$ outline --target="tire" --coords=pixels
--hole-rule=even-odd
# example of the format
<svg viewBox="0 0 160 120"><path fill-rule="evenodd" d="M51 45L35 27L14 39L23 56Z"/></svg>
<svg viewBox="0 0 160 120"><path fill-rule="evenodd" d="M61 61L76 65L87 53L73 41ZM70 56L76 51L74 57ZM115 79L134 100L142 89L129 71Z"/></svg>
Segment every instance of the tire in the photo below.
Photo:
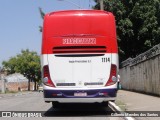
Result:
<svg viewBox="0 0 160 120"><path fill-rule="evenodd" d="M107 108L108 104L108 101L104 101L103 103L102 101L102 106L106 106Z"/></svg>
<svg viewBox="0 0 160 120"><path fill-rule="evenodd" d="M111 100L111 102L115 102L115 100Z"/></svg>
<svg viewBox="0 0 160 120"><path fill-rule="evenodd" d="M58 108L60 106L59 103L60 102L52 102L52 107L54 108Z"/></svg>

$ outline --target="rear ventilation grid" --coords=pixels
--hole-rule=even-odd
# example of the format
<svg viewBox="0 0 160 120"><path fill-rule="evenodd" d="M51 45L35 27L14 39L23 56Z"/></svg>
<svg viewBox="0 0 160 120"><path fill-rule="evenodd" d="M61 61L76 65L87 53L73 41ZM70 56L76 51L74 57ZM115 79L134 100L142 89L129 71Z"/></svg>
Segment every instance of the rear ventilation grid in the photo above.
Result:
<svg viewBox="0 0 160 120"><path fill-rule="evenodd" d="M106 47L104 46L59 46L57 47L53 47L53 53L59 53L57 54L62 53L106 53Z"/></svg>
<svg viewBox="0 0 160 120"><path fill-rule="evenodd" d="M77 84L73 83L58 83L55 85L60 86L75 86Z"/></svg>

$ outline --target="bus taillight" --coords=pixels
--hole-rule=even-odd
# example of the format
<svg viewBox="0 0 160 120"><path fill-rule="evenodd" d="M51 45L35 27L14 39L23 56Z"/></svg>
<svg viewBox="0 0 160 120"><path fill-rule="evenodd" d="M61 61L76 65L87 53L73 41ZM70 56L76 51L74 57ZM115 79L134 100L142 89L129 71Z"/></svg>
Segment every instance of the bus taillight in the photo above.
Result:
<svg viewBox="0 0 160 120"><path fill-rule="evenodd" d="M43 68L43 83L48 86L52 87L56 87L55 86L51 80L49 72L49 68L48 65L45 65Z"/></svg>
<svg viewBox="0 0 160 120"><path fill-rule="evenodd" d="M115 64L111 64L111 70L109 80L107 82L105 86L109 86L115 84L117 81L117 66Z"/></svg>

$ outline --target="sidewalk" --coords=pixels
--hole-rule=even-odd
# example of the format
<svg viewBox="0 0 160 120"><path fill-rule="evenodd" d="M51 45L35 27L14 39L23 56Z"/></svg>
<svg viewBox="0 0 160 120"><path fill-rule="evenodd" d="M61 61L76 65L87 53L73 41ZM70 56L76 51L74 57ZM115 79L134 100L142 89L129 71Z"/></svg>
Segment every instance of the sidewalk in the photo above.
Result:
<svg viewBox="0 0 160 120"><path fill-rule="evenodd" d="M11 93L6 93L4 94L0 93L0 98L4 98L8 97L19 96L29 94L33 93L30 91L25 91L23 92Z"/></svg>
<svg viewBox="0 0 160 120"><path fill-rule="evenodd" d="M140 93L132 92L131 91L119 90L117 96L117 98L115 102L122 110L127 112L128 111L143 111L141 112L146 111L160 111L160 97L153 96ZM160 117L156 118L147 117L147 119L149 120L152 119L160 119ZM143 117L139 118L141 117L137 118L140 119L145 120L146 118L146 117Z"/></svg>

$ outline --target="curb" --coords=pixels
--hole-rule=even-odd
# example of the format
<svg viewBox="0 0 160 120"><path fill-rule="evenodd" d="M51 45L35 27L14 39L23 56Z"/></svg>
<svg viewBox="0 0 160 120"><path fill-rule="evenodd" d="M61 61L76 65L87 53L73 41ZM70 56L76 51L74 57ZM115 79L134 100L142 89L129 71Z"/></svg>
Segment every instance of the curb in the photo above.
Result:
<svg viewBox="0 0 160 120"><path fill-rule="evenodd" d="M113 102L109 101L109 104L108 104L110 108L114 111L119 114L124 114L126 113L119 108L121 107L119 107ZM127 117L123 116L122 118L124 118L126 120L135 120L135 118L131 117Z"/></svg>
<svg viewBox="0 0 160 120"><path fill-rule="evenodd" d="M6 94L8 93L4 94L0 94L0 98L15 97L13 96L17 97L15 96L20 96L28 94L31 94L31 92L21 93L23 92L20 93L10 93Z"/></svg>

